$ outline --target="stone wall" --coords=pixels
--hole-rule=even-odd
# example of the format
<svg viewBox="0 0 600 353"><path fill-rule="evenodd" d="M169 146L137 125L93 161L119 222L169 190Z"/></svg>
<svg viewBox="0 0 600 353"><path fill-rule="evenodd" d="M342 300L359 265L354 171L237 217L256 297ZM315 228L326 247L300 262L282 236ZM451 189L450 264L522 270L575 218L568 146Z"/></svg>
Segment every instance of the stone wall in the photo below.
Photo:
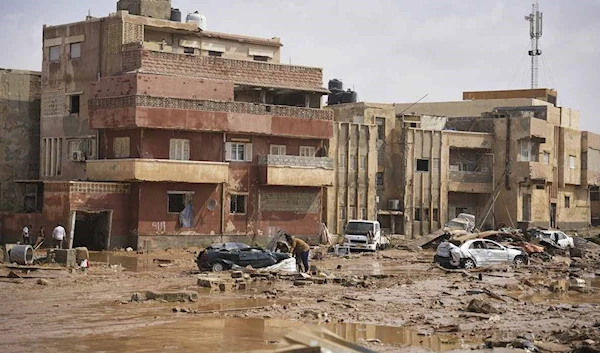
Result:
<svg viewBox="0 0 600 353"><path fill-rule="evenodd" d="M492 181L491 172L480 172L458 171L449 171L449 178L451 181L469 183L491 183Z"/></svg>

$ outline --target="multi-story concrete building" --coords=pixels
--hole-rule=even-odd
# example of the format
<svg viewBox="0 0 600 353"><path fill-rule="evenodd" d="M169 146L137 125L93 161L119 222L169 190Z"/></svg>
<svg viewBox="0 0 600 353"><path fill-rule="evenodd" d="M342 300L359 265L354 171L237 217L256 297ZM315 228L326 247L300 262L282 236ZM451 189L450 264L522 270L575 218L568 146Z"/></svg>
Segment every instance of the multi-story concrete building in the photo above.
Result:
<svg viewBox="0 0 600 353"><path fill-rule="evenodd" d="M369 172L370 184L384 184L378 191L377 217L385 228L391 232L416 237L435 230L460 213L471 213L477 216L477 226L484 228L503 226L539 226L571 229L585 227L600 216L598 182L600 159L600 140L596 134L579 131L579 114L574 110L555 106L557 93L552 90L534 90L465 92L463 101L453 102L405 104L380 104L358 103L336 105L328 107L336 112L335 121L357 121L357 117L374 116L368 123L377 125L376 121L384 122L380 140L386 142L385 152L377 170ZM330 199L330 211L344 203ZM378 107L375 116L364 107ZM344 169L339 171L338 180L343 179L347 173ZM366 150L379 147L374 141Z"/></svg>
<svg viewBox="0 0 600 353"><path fill-rule="evenodd" d="M278 38L267 39L212 32L200 29L197 23L170 21L170 1L120 0L117 9L128 9L103 18L87 18L84 22L44 27L44 56L42 68L41 159L40 172L44 189L44 206L38 217L40 223L62 222L70 233L73 244L99 249L121 246L174 246L212 241L217 236L269 236L282 229L296 235L316 235L324 218L323 188L333 183L333 165L327 151L333 132L333 112L321 109L321 96L329 91L322 86L322 69L279 63L281 43ZM15 231L22 222L30 222L22 215L15 215L6 222Z"/></svg>
<svg viewBox="0 0 600 353"><path fill-rule="evenodd" d="M36 187L17 183L18 180L38 179L39 161L39 142L40 132L39 121L41 91L40 87L41 73L37 72L6 69L0 69L0 211L34 212L38 207L38 191Z"/></svg>

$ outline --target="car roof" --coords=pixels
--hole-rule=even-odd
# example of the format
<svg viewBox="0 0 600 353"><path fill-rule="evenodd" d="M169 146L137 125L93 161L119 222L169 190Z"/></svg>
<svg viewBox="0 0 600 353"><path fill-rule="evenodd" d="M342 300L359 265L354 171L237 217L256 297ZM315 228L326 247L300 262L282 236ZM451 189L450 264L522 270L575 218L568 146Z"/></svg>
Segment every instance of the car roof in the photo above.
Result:
<svg viewBox="0 0 600 353"><path fill-rule="evenodd" d="M229 249L227 250L236 249L243 249L250 248L250 246L244 243L238 242L227 242L225 243L218 243L212 244L207 248L214 249Z"/></svg>

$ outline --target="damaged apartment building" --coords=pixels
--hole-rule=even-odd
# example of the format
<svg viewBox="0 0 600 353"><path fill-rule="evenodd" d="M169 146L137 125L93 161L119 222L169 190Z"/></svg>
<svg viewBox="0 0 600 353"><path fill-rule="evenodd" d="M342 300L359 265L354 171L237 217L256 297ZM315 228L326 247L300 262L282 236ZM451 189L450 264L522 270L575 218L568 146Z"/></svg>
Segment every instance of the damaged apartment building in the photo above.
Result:
<svg viewBox="0 0 600 353"><path fill-rule="evenodd" d="M600 196L598 191L600 172L600 135L579 130L579 114L574 110L556 106L557 92L546 89L502 91L464 92L463 101L433 103L393 104L350 103L329 106L334 111L338 138L333 137L331 150L337 149L343 152L333 155L338 173L333 189L340 195L351 189L344 181L353 179L355 174L351 168L344 170L347 147L357 143L346 137L343 126L369 130L374 137L364 149L379 152L366 172L377 190L369 195L376 206L367 216L371 219L377 218L388 232L414 238L440 228L460 213L474 214L477 220L476 225L483 229L503 227L525 227L536 226L575 229L595 224L600 220ZM330 196L329 209L343 217L356 205L351 200Z"/></svg>
<svg viewBox="0 0 600 353"><path fill-rule="evenodd" d="M221 236L250 237L253 242L282 230L298 235L314 235L319 232L324 216L324 189L333 183L333 159L328 158L329 139L333 136L333 111L321 109L321 97L329 92L322 84L322 69L280 64L280 38L260 38L207 31L205 18L196 12L181 21L181 12L171 8L171 1L120 0L115 13L103 18L88 17L82 22L43 27L43 46L39 178L21 182L37 189L42 201L36 213L13 213L3 216L6 233L18 236L24 223L52 229L57 222L65 226L72 246L86 246L94 250L131 246L135 248L162 247L207 243Z"/></svg>

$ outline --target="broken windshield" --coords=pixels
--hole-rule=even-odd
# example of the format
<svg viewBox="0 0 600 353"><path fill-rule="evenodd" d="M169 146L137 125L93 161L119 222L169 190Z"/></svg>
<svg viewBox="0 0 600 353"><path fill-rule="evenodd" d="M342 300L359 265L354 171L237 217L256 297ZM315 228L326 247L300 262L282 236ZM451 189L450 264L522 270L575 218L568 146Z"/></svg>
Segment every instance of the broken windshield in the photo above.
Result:
<svg viewBox="0 0 600 353"><path fill-rule="evenodd" d="M346 228L346 234L351 235L366 235L366 233L370 231L374 231L373 227L373 223L363 222L349 222Z"/></svg>

